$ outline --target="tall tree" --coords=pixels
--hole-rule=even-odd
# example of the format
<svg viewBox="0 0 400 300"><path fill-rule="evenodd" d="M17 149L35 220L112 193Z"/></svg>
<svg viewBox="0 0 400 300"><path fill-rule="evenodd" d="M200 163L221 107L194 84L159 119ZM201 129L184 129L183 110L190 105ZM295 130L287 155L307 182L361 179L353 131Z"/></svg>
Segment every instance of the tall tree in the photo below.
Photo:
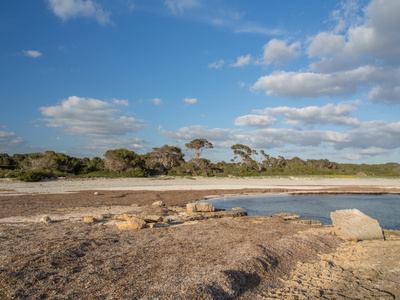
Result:
<svg viewBox="0 0 400 300"><path fill-rule="evenodd" d="M142 158L138 154L133 151L128 150L123 148L119 148L121 149L109 150L104 154L105 158L104 164L106 169L117 172L122 172L131 170L143 166L143 162Z"/></svg>
<svg viewBox="0 0 400 300"><path fill-rule="evenodd" d="M187 149L193 151L196 159L200 158L201 154L203 150L209 148L213 148L213 146L211 142L210 142L206 139L193 139L190 143L186 143L185 145Z"/></svg>
<svg viewBox="0 0 400 300"><path fill-rule="evenodd" d="M150 153L147 163L152 167L159 168L162 173L166 170L169 170L175 166L178 166L183 160L184 155L179 147L166 145L157 148L153 148L153 152Z"/></svg>

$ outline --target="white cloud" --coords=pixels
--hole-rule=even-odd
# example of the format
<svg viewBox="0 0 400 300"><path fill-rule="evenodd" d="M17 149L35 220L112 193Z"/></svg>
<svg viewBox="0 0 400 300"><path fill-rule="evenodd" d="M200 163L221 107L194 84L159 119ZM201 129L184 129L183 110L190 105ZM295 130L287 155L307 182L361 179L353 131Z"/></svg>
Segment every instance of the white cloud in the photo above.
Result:
<svg viewBox="0 0 400 300"><path fill-rule="evenodd" d="M111 137L120 136L130 132L134 132L138 130L146 127L145 122L131 117L119 116L120 110L116 109L109 103L91 98L84 98L72 96L67 99L63 100L60 105L39 108L42 114L50 118L43 119L48 122L47 127L60 127L66 134L73 135L77 135L93 137Z"/></svg>
<svg viewBox="0 0 400 300"><path fill-rule="evenodd" d="M165 0L164 3L170 11L172 14L176 15L182 13L186 10L188 9L192 9L200 6L200 4L198 0Z"/></svg>
<svg viewBox="0 0 400 300"><path fill-rule="evenodd" d="M281 106L273 108L266 108L263 110L256 110L253 112L272 118L272 116L277 116L281 115L285 120L287 124L298 125L301 123L308 126L319 124L331 124L349 126L359 126L361 122L356 119L348 117L351 112L357 110L357 107L348 103L340 103L336 105L330 104L321 107L317 106L310 106L302 108L286 107Z"/></svg>
<svg viewBox="0 0 400 300"><path fill-rule="evenodd" d="M150 100L153 104L158 106L162 104L162 102L163 104L162 99L158 98L155 98Z"/></svg>
<svg viewBox="0 0 400 300"><path fill-rule="evenodd" d="M111 23L109 16L111 12L105 11L101 8L101 5L91 0L47 0L54 14L60 18L64 21L66 21L72 18L77 18L81 17L90 18L94 18L100 24L105 25Z"/></svg>
<svg viewBox="0 0 400 300"><path fill-rule="evenodd" d="M123 106L128 107L129 107L129 103L128 100L121 100L114 98L113 97L112 101L114 104Z"/></svg>
<svg viewBox="0 0 400 300"><path fill-rule="evenodd" d="M195 138L204 138L210 141L224 141L229 140L232 132L228 129L216 128L210 129L206 126L198 125L183 127L177 130L173 131L169 131L165 130L161 127L159 127L159 132L163 135L170 140L174 140L180 142L189 141Z"/></svg>
<svg viewBox="0 0 400 300"><path fill-rule="evenodd" d="M276 123L276 119L270 116L266 115L246 115L237 118L234 123L237 126L249 126L262 128L264 127L268 127L273 125Z"/></svg>
<svg viewBox="0 0 400 300"><path fill-rule="evenodd" d="M222 58L221 60L214 62L208 64L208 66L209 68L220 69L224 66L225 62Z"/></svg>
<svg viewBox="0 0 400 300"><path fill-rule="evenodd" d="M230 65L233 67L241 67L249 64L251 60L251 58L252 58L250 54L246 55L248 56L242 56L238 57L236 62Z"/></svg>
<svg viewBox="0 0 400 300"><path fill-rule="evenodd" d="M74 149L75 152L82 153L91 153L91 156L102 156L106 151L119 148L125 148L137 152L145 152L149 150L146 146L149 142L140 138L136 137L128 137L126 138L118 138L96 139L87 139L83 140L81 144L78 148Z"/></svg>
<svg viewBox="0 0 400 300"><path fill-rule="evenodd" d="M197 102L197 98L193 98L187 97L183 99L184 102L188 104L196 104Z"/></svg>
<svg viewBox="0 0 400 300"><path fill-rule="evenodd" d="M299 55L298 51L301 47L300 42L296 42L289 45L287 45L287 42L282 40L276 39L271 39L268 43L264 45L264 51L263 56L259 63L280 65L284 65Z"/></svg>
<svg viewBox="0 0 400 300"><path fill-rule="evenodd" d="M28 56L31 57L36 58L42 56L42 53L36 50L23 50L23 53Z"/></svg>
<svg viewBox="0 0 400 300"><path fill-rule="evenodd" d="M14 132L0 131L0 151L4 152L12 150L16 150L20 147L22 147L25 143L25 142L21 137L17 136Z"/></svg>

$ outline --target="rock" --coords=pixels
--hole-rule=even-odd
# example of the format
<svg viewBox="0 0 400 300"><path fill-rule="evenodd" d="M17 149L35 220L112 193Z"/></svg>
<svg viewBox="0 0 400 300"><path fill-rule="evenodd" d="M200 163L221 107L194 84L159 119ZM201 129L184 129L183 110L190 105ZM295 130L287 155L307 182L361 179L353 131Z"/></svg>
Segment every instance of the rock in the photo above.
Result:
<svg viewBox="0 0 400 300"><path fill-rule="evenodd" d="M199 203L190 203L186 205L187 211L188 212L211 212L215 211L215 209L213 205L210 203L203 202Z"/></svg>
<svg viewBox="0 0 400 300"><path fill-rule="evenodd" d="M378 221L366 215L357 209L346 209L344 210L338 210L334 212L331 212L331 217L333 224L334 230L334 234L345 239L372 240L384 240L383 232L381 227Z"/></svg>
<svg viewBox="0 0 400 300"><path fill-rule="evenodd" d="M302 217L300 216L295 214L283 213L277 213L275 214L274 215L274 216L279 217L285 220L294 220L299 219Z"/></svg>
<svg viewBox="0 0 400 300"><path fill-rule="evenodd" d="M145 226L146 222L144 219L143 219L136 216L132 216L130 217L126 215L124 215L125 219L128 223L131 222L139 223L140 224L144 224Z"/></svg>
<svg viewBox="0 0 400 300"><path fill-rule="evenodd" d="M160 207L165 206L165 203L162 201L157 201L153 203L152 206L159 206Z"/></svg>
<svg viewBox="0 0 400 300"><path fill-rule="evenodd" d="M236 207L232 208L232 211L236 211L240 210L244 211L244 209L240 207Z"/></svg>
<svg viewBox="0 0 400 300"><path fill-rule="evenodd" d="M145 220L148 223L152 223L161 222L163 221L163 217L158 215L146 215L142 217L144 221Z"/></svg>
<svg viewBox="0 0 400 300"><path fill-rule="evenodd" d="M83 222L88 223L93 223L97 220L93 217L84 217L83 220Z"/></svg>
<svg viewBox="0 0 400 300"><path fill-rule="evenodd" d="M95 194L96 196L100 194L98 192L94 192L94 196Z"/></svg>
<svg viewBox="0 0 400 300"><path fill-rule="evenodd" d="M52 221L49 216L44 216L40 219L40 223L44 223L48 224L52 222Z"/></svg>
<svg viewBox="0 0 400 300"><path fill-rule="evenodd" d="M384 231L385 240L388 241L399 241L400 239L400 231L396 230L388 230L384 229L383 231Z"/></svg>
<svg viewBox="0 0 400 300"><path fill-rule="evenodd" d="M314 225L321 225L321 226L323 225L322 222L315 220L294 220L290 222L297 224Z"/></svg>
<svg viewBox="0 0 400 300"><path fill-rule="evenodd" d="M146 227L146 225L145 224L141 224L133 221L128 221L130 222L127 222L118 226L118 229L121 230L133 230L142 229Z"/></svg>

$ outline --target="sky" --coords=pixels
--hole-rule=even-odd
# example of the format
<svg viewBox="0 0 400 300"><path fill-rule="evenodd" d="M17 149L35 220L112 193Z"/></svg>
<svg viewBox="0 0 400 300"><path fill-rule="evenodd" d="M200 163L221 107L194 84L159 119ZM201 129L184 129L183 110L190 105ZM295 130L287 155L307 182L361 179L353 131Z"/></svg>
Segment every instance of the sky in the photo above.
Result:
<svg viewBox="0 0 400 300"><path fill-rule="evenodd" d="M101 157L109 149L126 148L142 155L166 144L181 147L188 161L192 156L183 145L196 138L204 138L213 143L214 148L205 150L202 156L213 161L229 161L233 158L232 145L240 143L274 156L282 155L286 158L325 159L341 163L374 164L400 161L400 0L347 1L295 0L267 1L207 0L14 0L0 2L0 153L27 153L53 150L77 157Z"/></svg>

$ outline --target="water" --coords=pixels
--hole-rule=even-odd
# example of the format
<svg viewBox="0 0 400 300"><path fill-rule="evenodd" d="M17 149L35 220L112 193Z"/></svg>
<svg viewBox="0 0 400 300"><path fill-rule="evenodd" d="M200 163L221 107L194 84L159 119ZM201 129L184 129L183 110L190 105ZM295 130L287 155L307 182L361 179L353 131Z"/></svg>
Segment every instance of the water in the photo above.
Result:
<svg viewBox="0 0 400 300"><path fill-rule="evenodd" d="M230 210L234 207L241 207L248 212L250 216L272 215L276 213L288 213L300 215L304 219L308 219L321 221L325 225L331 225L330 212L341 209L350 209L357 208L365 214L373 218L378 220L382 228L387 229L400 230L400 195L393 195L387 194L385 195L334 195L328 196L324 195L312 196L270 195L247 196L223 198L207 201L213 204L216 208Z"/></svg>

